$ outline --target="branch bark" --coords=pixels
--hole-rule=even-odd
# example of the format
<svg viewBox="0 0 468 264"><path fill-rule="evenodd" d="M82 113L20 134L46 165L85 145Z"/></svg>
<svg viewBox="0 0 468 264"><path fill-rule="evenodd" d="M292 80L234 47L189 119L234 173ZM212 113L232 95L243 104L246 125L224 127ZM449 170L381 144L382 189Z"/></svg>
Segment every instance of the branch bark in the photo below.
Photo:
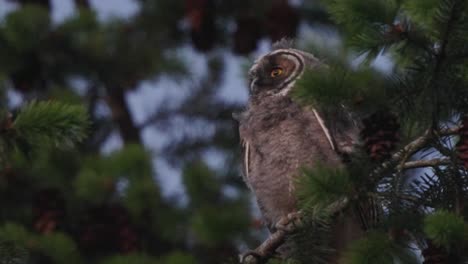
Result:
<svg viewBox="0 0 468 264"><path fill-rule="evenodd" d="M392 155L389 160L383 163L372 172L371 175L372 177L376 177L380 175L385 171L395 166L404 159L409 157L424 147L427 142L432 138L432 130L428 128L423 135L417 138L411 142L403 148Z"/></svg>
<svg viewBox="0 0 468 264"><path fill-rule="evenodd" d="M277 248L279 248L284 242L288 234L292 233L294 230L289 229L285 230L278 230L274 233L269 236L261 245L254 250L246 253L244 258L242 255L240 258L240 263L245 264L259 264L266 263L270 257L272 257Z"/></svg>
<svg viewBox="0 0 468 264"><path fill-rule="evenodd" d="M300 211L292 214L296 217L290 217L291 214L282 218L276 225L281 225L282 227L278 229L273 233L259 246L254 250L248 251L245 253L240 255L240 264L263 264L267 262L271 257L273 257L277 249L285 242L287 237L291 234L297 231L301 226L303 215ZM346 198L342 200L333 203L326 209L330 215L334 215L342 211L347 207L349 203L349 199Z"/></svg>
<svg viewBox="0 0 468 264"><path fill-rule="evenodd" d="M422 160L412 161L406 162L398 166L397 169L402 170L418 168L427 167L434 167L451 164L451 160L448 158L439 158L435 159L427 160Z"/></svg>
<svg viewBox="0 0 468 264"><path fill-rule="evenodd" d="M411 162L407 164L406 160L414 154L426 146L426 144L436 136L449 136L458 133L460 127L456 126L454 127L448 128L437 131L430 128L425 131L422 136L417 138L395 153L390 157L390 159L383 163L372 172L371 175L373 177L377 177L387 170L395 167L400 170L412 168L417 168L410 166L424 165L424 162L417 163L416 161ZM401 165L397 166L399 162ZM445 164L439 164L442 165L447 165ZM445 160L442 162L446 162Z"/></svg>
<svg viewBox="0 0 468 264"><path fill-rule="evenodd" d="M107 94L107 101L111 109L113 118L117 124L122 138L125 143L136 143L140 144L142 142L140 134L140 130L134 123L130 111L129 107L125 99L125 91L122 87L117 87L112 89L106 86Z"/></svg>

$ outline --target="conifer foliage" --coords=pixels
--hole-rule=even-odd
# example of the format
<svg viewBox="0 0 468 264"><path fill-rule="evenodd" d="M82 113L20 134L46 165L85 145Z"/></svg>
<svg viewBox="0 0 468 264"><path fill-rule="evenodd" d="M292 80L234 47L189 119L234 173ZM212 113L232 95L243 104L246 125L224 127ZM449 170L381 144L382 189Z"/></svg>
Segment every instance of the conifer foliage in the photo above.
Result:
<svg viewBox="0 0 468 264"><path fill-rule="evenodd" d="M293 91L295 100L323 111L326 117L353 116L362 129L360 141L341 168L304 168L297 182L297 197L304 218L298 232L273 242L289 241L296 245L290 260L271 259L261 261L271 264L327 263L329 256L339 256L342 264L391 263L463 263L468 261L467 189L468 39L468 3L464 0L346 0L289 1L137 0L137 13L125 19L101 19L89 0L75 0L76 13L59 22L52 20L53 0L12 0L18 7L0 19L0 263L77 264L116 264L120 263L201 264L237 263L239 248L252 247L261 242L251 219L248 193L239 176L238 142L231 114L242 108L241 104L221 101L219 94L225 68L223 53L246 55L254 51L262 39L272 41L287 37L308 39L306 27L317 23L339 34L339 44L322 47L312 40L311 51L328 65L304 74ZM187 86L186 96L170 107L160 107L145 120L135 117L128 100L142 83L163 80ZM330 223L352 211L360 220L365 233L338 253L329 243ZM172 174L158 173L155 160L162 161L180 170L183 189L178 197L168 197L161 186ZM206 57L205 70L194 82L191 65L174 52L188 48L194 53ZM155 130L173 136L157 153L150 151L146 136ZM206 157L215 153L222 158L223 167L207 164ZM105 147L116 138L121 138L121 146L109 151ZM12 93L23 99L20 106L10 103ZM379 70L383 54L386 59L385 71ZM194 129L187 132L181 122Z"/></svg>
<svg viewBox="0 0 468 264"><path fill-rule="evenodd" d="M206 70L195 82L184 60L176 51L193 47L191 53L196 54L198 49L207 52L214 47L213 40L220 41L222 36L214 36L213 24L218 17L233 17L235 11L219 5L218 1L192 1L148 0L134 1L139 7L132 16L125 18L102 18L91 1L76 0L74 13L58 21L52 19L53 1L15 1L15 8L0 17L0 263L36 264L89 263L145 263L178 264L219 263L236 257L239 244L255 242L257 238L251 234L249 201L237 173L237 161L233 154L236 137L230 113L240 109L239 103L224 103L217 95L223 73L224 59L218 54L207 55ZM136 93L142 82L155 83L161 79L173 84L162 88L168 90L183 84L187 90L179 92L182 99L170 107L162 100L155 113L145 113L147 120L136 119L129 102L130 94ZM156 160L182 173L181 188L174 197L163 194L162 185L179 176L177 172L157 173ZM206 166L204 157L209 150L220 154L227 168L222 170ZM182 121L185 127L205 125L202 135L179 129ZM164 144L160 153L149 149L154 140ZM165 142L153 134L154 129L171 137ZM150 142L144 141L142 134L154 135ZM187 15L192 27L182 28ZM105 146L112 146L110 151L104 151ZM219 14L220 10L227 10L228 14Z"/></svg>
<svg viewBox="0 0 468 264"><path fill-rule="evenodd" d="M89 124L88 117L85 109L81 106L74 106L52 101L40 102L33 101L26 105L19 111L18 115L14 117L9 113L3 114L2 126L1 130L3 135L0 148L4 159L16 148L20 148L27 154L34 150L34 148L46 147L49 145L56 147L71 147L75 144L83 141L86 135Z"/></svg>
<svg viewBox="0 0 468 264"><path fill-rule="evenodd" d="M299 90L295 92L297 100L305 104L319 105L323 109L343 108L354 114L362 125L360 149L354 152L346 169L350 171L346 181L310 181L316 172L324 175L323 170L307 172L298 185L302 208L311 219L316 215L329 214L330 220L337 216L323 209L323 204L342 204L346 198L346 208L356 208L366 225L364 237L353 242L342 252L337 252L341 257L341 263L464 263L468 260L467 249L467 189L466 152L467 70L468 2L463 0L428 1L424 0L335 0L321 1L344 37L338 55L331 56L327 49L314 49L328 64L327 68L307 73L301 81ZM382 55L389 59L386 63L389 69L384 72L377 71L375 65L382 62ZM337 197L335 190L349 190ZM320 196L311 190L321 189ZM316 195L303 196L304 192Z"/></svg>

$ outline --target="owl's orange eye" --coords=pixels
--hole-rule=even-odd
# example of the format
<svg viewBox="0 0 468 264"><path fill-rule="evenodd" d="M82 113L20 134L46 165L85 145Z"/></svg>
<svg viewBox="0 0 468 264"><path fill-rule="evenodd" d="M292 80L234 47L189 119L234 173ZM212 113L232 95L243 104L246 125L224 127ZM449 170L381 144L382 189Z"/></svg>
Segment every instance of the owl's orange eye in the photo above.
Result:
<svg viewBox="0 0 468 264"><path fill-rule="evenodd" d="M282 73L283 75L283 69L278 67L276 68L275 68L271 71L270 76L274 78L281 75Z"/></svg>

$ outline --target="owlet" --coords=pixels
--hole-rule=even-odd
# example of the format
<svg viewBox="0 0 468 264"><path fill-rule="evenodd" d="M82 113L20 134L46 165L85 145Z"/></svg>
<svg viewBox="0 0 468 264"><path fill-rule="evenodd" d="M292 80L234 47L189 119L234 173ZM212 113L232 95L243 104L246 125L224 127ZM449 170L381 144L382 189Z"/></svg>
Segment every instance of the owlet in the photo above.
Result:
<svg viewBox="0 0 468 264"><path fill-rule="evenodd" d="M273 51L259 58L249 70L250 88L250 97L247 108L239 117L239 129L243 151L243 174L245 181L254 194L267 225L271 230L281 218L297 210L294 191L295 185L294 177L299 176L301 167L313 168L318 163L332 167L342 166L342 157L340 153L347 152L358 136L358 128L351 125L342 126L324 118L318 110L311 107L305 107L292 100L290 94L294 89L295 83L307 69L312 71L318 67L325 67L322 63L311 54L284 46L284 42L274 47ZM354 229L354 226L336 222L335 232L347 232L340 229ZM339 249L341 243L346 243L340 238L336 238L333 246Z"/></svg>

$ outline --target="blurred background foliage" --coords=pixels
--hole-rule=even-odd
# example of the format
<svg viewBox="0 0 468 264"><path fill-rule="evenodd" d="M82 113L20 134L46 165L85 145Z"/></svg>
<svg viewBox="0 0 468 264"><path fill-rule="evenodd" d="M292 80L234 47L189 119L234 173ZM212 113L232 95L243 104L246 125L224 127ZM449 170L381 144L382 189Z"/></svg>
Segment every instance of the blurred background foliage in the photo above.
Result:
<svg viewBox="0 0 468 264"><path fill-rule="evenodd" d="M138 10L129 17L100 19L98 10L87 0L73 0L74 10L70 16L58 22L52 19L55 6L50 0L8 0L14 7L0 18L0 259L0 263L96 263L115 264L122 263L205 264L235 262L239 249L256 246L265 234L239 173L237 128L230 114L243 108L243 100L227 100L220 95L221 85L232 73L227 67L226 54L247 64L255 52L284 37L306 38L303 28L332 26L329 18L321 7L307 1L291 3L285 0L264 1L168 0L134 0ZM138 93L144 83L154 83L158 80L167 80L153 90L162 95L154 112L145 113L145 119L131 108L130 95ZM180 191L169 195L164 192L166 183L181 175ZM239 75L237 85L229 85L236 93L247 94L243 76ZM190 63L187 55L204 57L202 65ZM160 90L175 93L177 98L171 101L164 97ZM157 164L165 164L169 169L159 169ZM207 69L202 73L194 73L198 68Z"/></svg>

